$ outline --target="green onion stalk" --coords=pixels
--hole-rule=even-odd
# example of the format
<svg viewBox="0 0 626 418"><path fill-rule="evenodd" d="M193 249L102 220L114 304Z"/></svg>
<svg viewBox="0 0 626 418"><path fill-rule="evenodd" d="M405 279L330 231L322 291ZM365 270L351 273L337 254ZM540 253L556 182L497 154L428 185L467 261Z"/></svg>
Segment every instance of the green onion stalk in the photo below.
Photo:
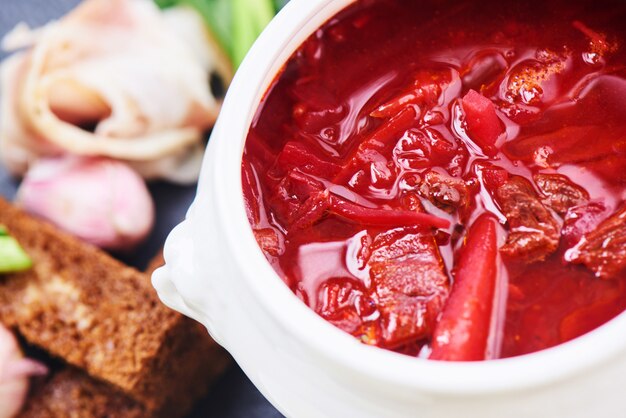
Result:
<svg viewBox="0 0 626 418"><path fill-rule="evenodd" d="M10 236L6 228L2 225L0 225L0 274L20 272L31 268L32 262L30 258L16 240Z"/></svg>
<svg viewBox="0 0 626 418"><path fill-rule="evenodd" d="M154 0L161 9L176 6L188 6L196 10L203 18L209 29L229 57L235 69L240 65L248 51L256 39L280 8L284 6L288 0Z"/></svg>

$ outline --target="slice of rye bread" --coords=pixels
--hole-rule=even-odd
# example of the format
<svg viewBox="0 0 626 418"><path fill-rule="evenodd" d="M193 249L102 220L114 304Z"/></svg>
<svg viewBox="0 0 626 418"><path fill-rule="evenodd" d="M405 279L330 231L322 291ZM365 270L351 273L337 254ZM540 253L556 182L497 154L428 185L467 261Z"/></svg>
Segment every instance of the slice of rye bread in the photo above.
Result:
<svg viewBox="0 0 626 418"><path fill-rule="evenodd" d="M57 373L40 388L30 396L24 410L20 413L19 418L145 418L151 415L142 404L115 390L111 385L98 381L75 369L67 368Z"/></svg>
<svg viewBox="0 0 626 418"><path fill-rule="evenodd" d="M82 371L69 367L65 367L54 375L51 379L41 384L33 390L22 413L19 418L132 418L140 417L145 418L155 417L172 418L181 417L187 414L191 405L181 405L177 403L171 403L160 411L151 411L135 400L128 397L107 383L101 382L93 378ZM204 380L190 376L193 382L201 382L198 388L198 394L204 394L208 385L224 370L228 363L220 352L212 362L213 368L207 372L207 368L199 367L196 371L198 377L205 376ZM150 274L165 263L161 251L149 264L146 274ZM212 341L201 326L190 319L186 319L190 327L195 327L198 333L197 338ZM190 347L196 347L193 342Z"/></svg>
<svg viewBox="0 0 626 418"><path fill-rule="evenodd" d="M191 391L190 395L177 399L171 399L158 410L154 410L147 407L140 402L126 395L110 384L91 377L81 370L66 366L57 371L46 381L34 387L26 402L24 409L17 418L181 418L189 414L197 400L206 394L209 387L225 369L229 362L223 359L218 361L208 362L212 367L208 368L200 364L185 380L173 381L169 385L181 385ZM200 332L203 328L198 324L192 324ZM190 387L190 382L194 383L195 387Z"/></svg>
<svg viewBox="0 0 626 418"><path fill-rule="evenodd" d="M194 367L187 377L188 381L180 381L181 376L173 376L172 386L179 389L165 395L169 400L161 405L160 409L152 409L121 392L119 388L90 376L83 371L65 365L45 381L35 387L28 398L24 407L18 418L170 418L181 418L189 414L197 401L206 394L209 388L228 366L229 360L224 358L223 352L206 353L200 358L201 351L197 351L178 360ZM189 325L195 328L199 335L207 336L201 325L190 321ZM172 394L180 395L182 388L191 392L183 397L174 398ZM190 388L190 382L196 386Z"/></svg>
<svg viewBox="0 0 626 418"><path fill-rule="evenodd" d="M33 218L0 198L0 221L20 243L33 260L33 268L27 272L3 276L0 280L0 322L14 329L28 342L99 379L111 384L152 411L158 411L166 416L180 416L180 410L187 411L198 397L205 393L212 377L220 373L230 361L226 353L209 338L204 328L161 304L152 287L148 276L124 265L98 249L81 242L46 223Z"/></svg>

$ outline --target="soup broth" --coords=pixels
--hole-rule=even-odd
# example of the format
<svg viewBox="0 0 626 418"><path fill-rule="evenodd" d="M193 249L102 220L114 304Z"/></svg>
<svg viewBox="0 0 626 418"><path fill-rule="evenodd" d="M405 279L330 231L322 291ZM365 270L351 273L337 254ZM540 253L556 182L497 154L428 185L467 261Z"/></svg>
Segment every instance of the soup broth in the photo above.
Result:
<svg viewBox="0 0 626 418"><path fill-rule="evenodd" d="M288 61L266 95L249 131L242 162L243 189L249 219L261 249L280 277L304 303L328 321L365 343L411 355L441 360L478 360L515 356L551 347L582 335L613 318L626 308L626 49L624 45L626 1L529 1L361 0L339 13L308 38Z"/></svg>

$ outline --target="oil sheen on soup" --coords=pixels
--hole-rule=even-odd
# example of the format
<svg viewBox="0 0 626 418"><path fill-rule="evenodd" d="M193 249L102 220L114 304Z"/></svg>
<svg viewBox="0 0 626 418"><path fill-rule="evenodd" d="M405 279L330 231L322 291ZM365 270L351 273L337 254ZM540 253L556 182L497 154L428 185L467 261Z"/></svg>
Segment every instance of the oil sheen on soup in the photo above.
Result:
<svg viewBox="0 0 626 418"><path fill-rule="evenodd" d="M626 46L624 42L626 1L524 1L512 2L359 0L323 25L300 46L273 83L255 117L246 142L242 165L243 188L249 220L261 249L280 277L304 303L326 320L365 343L425 359L469 361L515 356L554 346L577 337L612 319L626 308Z"/></svg>

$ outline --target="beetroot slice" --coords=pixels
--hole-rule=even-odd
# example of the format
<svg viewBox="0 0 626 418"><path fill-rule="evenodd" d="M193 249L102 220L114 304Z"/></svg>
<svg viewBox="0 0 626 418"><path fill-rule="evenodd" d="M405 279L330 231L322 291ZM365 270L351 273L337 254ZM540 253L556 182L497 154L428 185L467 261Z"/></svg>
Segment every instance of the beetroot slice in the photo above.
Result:
<svg viewBox="0 0 626 418"><path fill-rule="evenodd" d="M291 231L296 231L308 228L319 221L324 218L327 213L330 203L329 193L328 190L324 190L309 197L304 204L293 216L293 222L291 226Z"/></svg>
<svg viewBox="0 0 626 418"><path fill-rule="evenodd" d="M366 225L389 226L420 226L446 229L450 227L450 221L430 214L398 209L394 209L390 210L367 208L340 198L336 196L330 195L330 209L332 213L350 220Z"/></svg>
<svg viewBox="0 0 626 418"><path fill-rule="evenodd" d="M287 142L278 156L277 161L278 167L287 172L296 168L305 173L324 178L331 178L337 174L342 169L339 165L326 161L315 155L313 151L303 144L295 142Z"/></svg>
<svg viewBox="0 0 626 418"><path fill-rule="evenodd" d="M497 152L495 146L499 137L504 131L502 123L498 117L493 103L487 98L471 89L463 98L461 102L465 115L468 133L470 137L482 150L486 154L492 156Z"/></svg>
<svg viewBox="0 0 626 418"><path fill-rule="evenodd" d="M401 135L416 124L417 112L413 107L407 107L399 112L397 115L388 120L380 126L368 137L363 140L349 158L343 169L337 174L333 180L334 183L339 184L343 183L350 179L356 169L364 159L363 156L367 154L369 150L383 151L393 145L399 140Z"/></svg>
<svg viewBox="0 0 626 418"><path fill-rule="evenodd" d="M449 361L476 361L485 360L497 278L497 235L498 221L493 215L484 214L471 227L456 270L455 281L449 298L434 332L430 359Z"/></svg>

